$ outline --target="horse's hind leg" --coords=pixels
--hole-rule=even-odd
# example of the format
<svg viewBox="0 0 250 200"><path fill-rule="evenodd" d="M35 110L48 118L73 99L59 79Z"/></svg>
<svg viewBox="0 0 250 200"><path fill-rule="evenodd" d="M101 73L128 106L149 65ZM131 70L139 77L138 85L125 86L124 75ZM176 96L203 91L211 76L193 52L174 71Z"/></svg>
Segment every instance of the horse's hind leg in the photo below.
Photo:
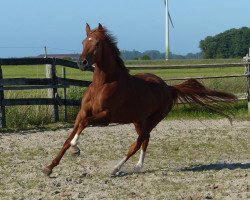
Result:
<svg viewBox="0 0 250 200"><path fill-rule="evenodd" d="M142 133L132 145L131 145L127 154L126 157L125 157L117 164L112 172L112 175L116 175L120 170L121 168L127 160L137 152L140 148L144 140L150 139L149 138L149 134L147 135L142 135Z"/></svg>
<svg viewBox="0 0 250 200"><path fill-rule="evenodd" d="M143 166L143 162L145 154L145 153L148 143L150 136L149 132L143 132L142 125L140 124L135 124L136 130L139 136L138 137L136 141L131 145L127 154L115 167L112 173L112 175L116 175L120 170L121 168L128 159L132 156L139 150L143 143L144 149L143 147L144 151L142 155L141 153L140 159L141 158L140 160Z"/></svg>
<svg viewBox="0 0 250 200"><path fill-rule="evenodd" d="M137 133L140 134L140 132L145 134L149 136L145 138L141 145L141 149L140 156L138 162L135 166L134 168L134 172L140 172L143 166L146 153L146 152L148 145L150 137L150 133L155 126L155 123L152 123L152 121L147 120L142 130L138 129L136 129Z"/></svg>
<svg viewBox="0 0 250 200"><path fill-rule="evenodd" d="M140 172L143 166L146 152L147 147L149 142L149 138L148 138L144 140L141 146L141 150L139 160L135 167L134 168L134 172Z"/></svg>
<svg viewBox="0 0 250 200"><path fill-rule="evenodd" d="M141 171L142 168L144 163L145 156L149 141L150 133L155 126L161 121L164 116L164 113L162 112L156 112L155 114L148 118L144 124L143 129L140 130L140 128L136 128L137 133L140 134L140 133L148 135L148 137L145 137L145 138L141 145L141 151L138 163L136 165L134 168L134 172L138 172Z"/></svg>

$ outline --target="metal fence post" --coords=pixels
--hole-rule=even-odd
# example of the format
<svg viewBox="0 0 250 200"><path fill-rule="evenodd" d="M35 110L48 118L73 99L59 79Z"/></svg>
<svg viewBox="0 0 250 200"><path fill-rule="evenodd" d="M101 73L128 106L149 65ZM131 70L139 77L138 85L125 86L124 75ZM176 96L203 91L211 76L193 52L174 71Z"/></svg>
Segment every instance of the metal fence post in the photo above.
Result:
<svg viewBox="0 0 250 200"><path fill-rule="evenodd" d="M0 128L6 128L6 119L5 106L1 105L0 108ZM0 101L4 99L4 92L3 87L4 86L0 85ZM1 63L0 64L0 79L3 79L3 77Z"/></svg>

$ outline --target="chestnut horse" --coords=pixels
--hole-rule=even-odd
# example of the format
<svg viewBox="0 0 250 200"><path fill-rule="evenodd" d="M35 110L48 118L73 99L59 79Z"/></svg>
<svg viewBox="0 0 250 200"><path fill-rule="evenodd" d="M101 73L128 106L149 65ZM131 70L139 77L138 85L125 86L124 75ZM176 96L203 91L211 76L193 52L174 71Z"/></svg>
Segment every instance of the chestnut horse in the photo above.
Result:
<svg viewBox="0 0 250 200"><path fill-rule="evenodd" d="M136 172L140 171L143 165L145 154L150 138L150 133L155 126L169 113L178 100L192 104L197 104L203 106L212 111L231 119L229 115L225 114L222 105L220 104L237 99L234 95L228 93L211 90L205 87L195 79L188 80L181 84L173 86L169 86L160 78L152 74L145 73L134 75L130 75L122 60L114 38L101 24L95 29L91 30L87 23L86 29L87 38L83 41L83 50L78 63L80 69L85 70L94 65L93 80L82 98L81 108L77 116L73 130L66 141L58 154L51 164L44 168L43 172L47 175L51 174L54 167L58 165L65 152L70 147L73 154L79 154L80 150L77 146L77 142L82 131L89 125L109 125L109 123L120 123L122 124L133 123L138 136L137 140L130 147L127 154L114 168L112 175L117 174L125 162L141 148L139 160L134 169Z"/></svg>

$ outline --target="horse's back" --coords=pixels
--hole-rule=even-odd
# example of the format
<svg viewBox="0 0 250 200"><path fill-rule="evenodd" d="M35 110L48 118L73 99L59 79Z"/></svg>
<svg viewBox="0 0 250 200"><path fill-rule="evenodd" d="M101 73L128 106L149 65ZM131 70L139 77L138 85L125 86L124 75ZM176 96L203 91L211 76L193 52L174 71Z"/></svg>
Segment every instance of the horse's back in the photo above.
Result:
<svg viewBox="0 0 250 200"><path fill-rule="evenodd" d="M166 86L166 83L159 77L154 74L148 73L140 73L133 76L139 79L143 80L147 82L157 84Z"/></svg>
<svg viewBox="0 0 250 200"><path fill-rule="evenodd" d="M153 98L154 100L154 104L157 104L156 109L159 110L159 109L165 112L164 110L169 110L175 100L175 91L174 91L172 86L168 86L166 82L162 79L154 74L146 73L139 73L141 74L136 74L135 77L143 81L145 86L147 85L149 86L151 91L151 96L147 95L147 98Z"/></svg>
<svg viewBox="0 0 250 200"><path fill-rule="evenodd" d="M130 95L135 97L136 101L137 109L140 109L146 112L150 115L155 112L159 110L165 110L165 107L168 102L172 102L172 93L171 89L172 87L167 85L161 78L153 74L147 73L141 73L135 75L131 77L130 90L132 90L134 95Z"/></svg>

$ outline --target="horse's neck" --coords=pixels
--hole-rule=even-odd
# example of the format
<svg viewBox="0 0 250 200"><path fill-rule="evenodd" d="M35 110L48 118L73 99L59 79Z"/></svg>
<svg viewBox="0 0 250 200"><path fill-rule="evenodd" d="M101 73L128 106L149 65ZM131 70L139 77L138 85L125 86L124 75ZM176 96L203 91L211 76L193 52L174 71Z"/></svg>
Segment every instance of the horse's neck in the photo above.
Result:
<svg viewBox="0 0 250 200"><path fill-rule="evenodd" d="M100 69L98 65L96 65L94 71L92 83L94 83L94 85L102 85L110 81L108 80L110 79L107 74L107 73Z"/></svg>
<svg viewBox="0 0 250 200"><path fill-rule="evenodd" d="M125 70L120 66L118 66L122 63L119 63L117 59L116 59L112 56L106 56L103 62L97 63L96 64L93 76L93 80L92 82L96 85L102 85L106 83L111 83L109 82L117 81L120 77L125 75L129 73Z"/></svg>
<svg viewBox="0 0 250 200"><path fill-rule="evenodd" d="M122 71L118 70L111 70L113 69L108 70L104 70L98 66L95 66L95 68L93 76L93 80L92 82L97 85L102 85L106 83L111 83L109 82L117 81L120 77L122 73Z"/></svg>

